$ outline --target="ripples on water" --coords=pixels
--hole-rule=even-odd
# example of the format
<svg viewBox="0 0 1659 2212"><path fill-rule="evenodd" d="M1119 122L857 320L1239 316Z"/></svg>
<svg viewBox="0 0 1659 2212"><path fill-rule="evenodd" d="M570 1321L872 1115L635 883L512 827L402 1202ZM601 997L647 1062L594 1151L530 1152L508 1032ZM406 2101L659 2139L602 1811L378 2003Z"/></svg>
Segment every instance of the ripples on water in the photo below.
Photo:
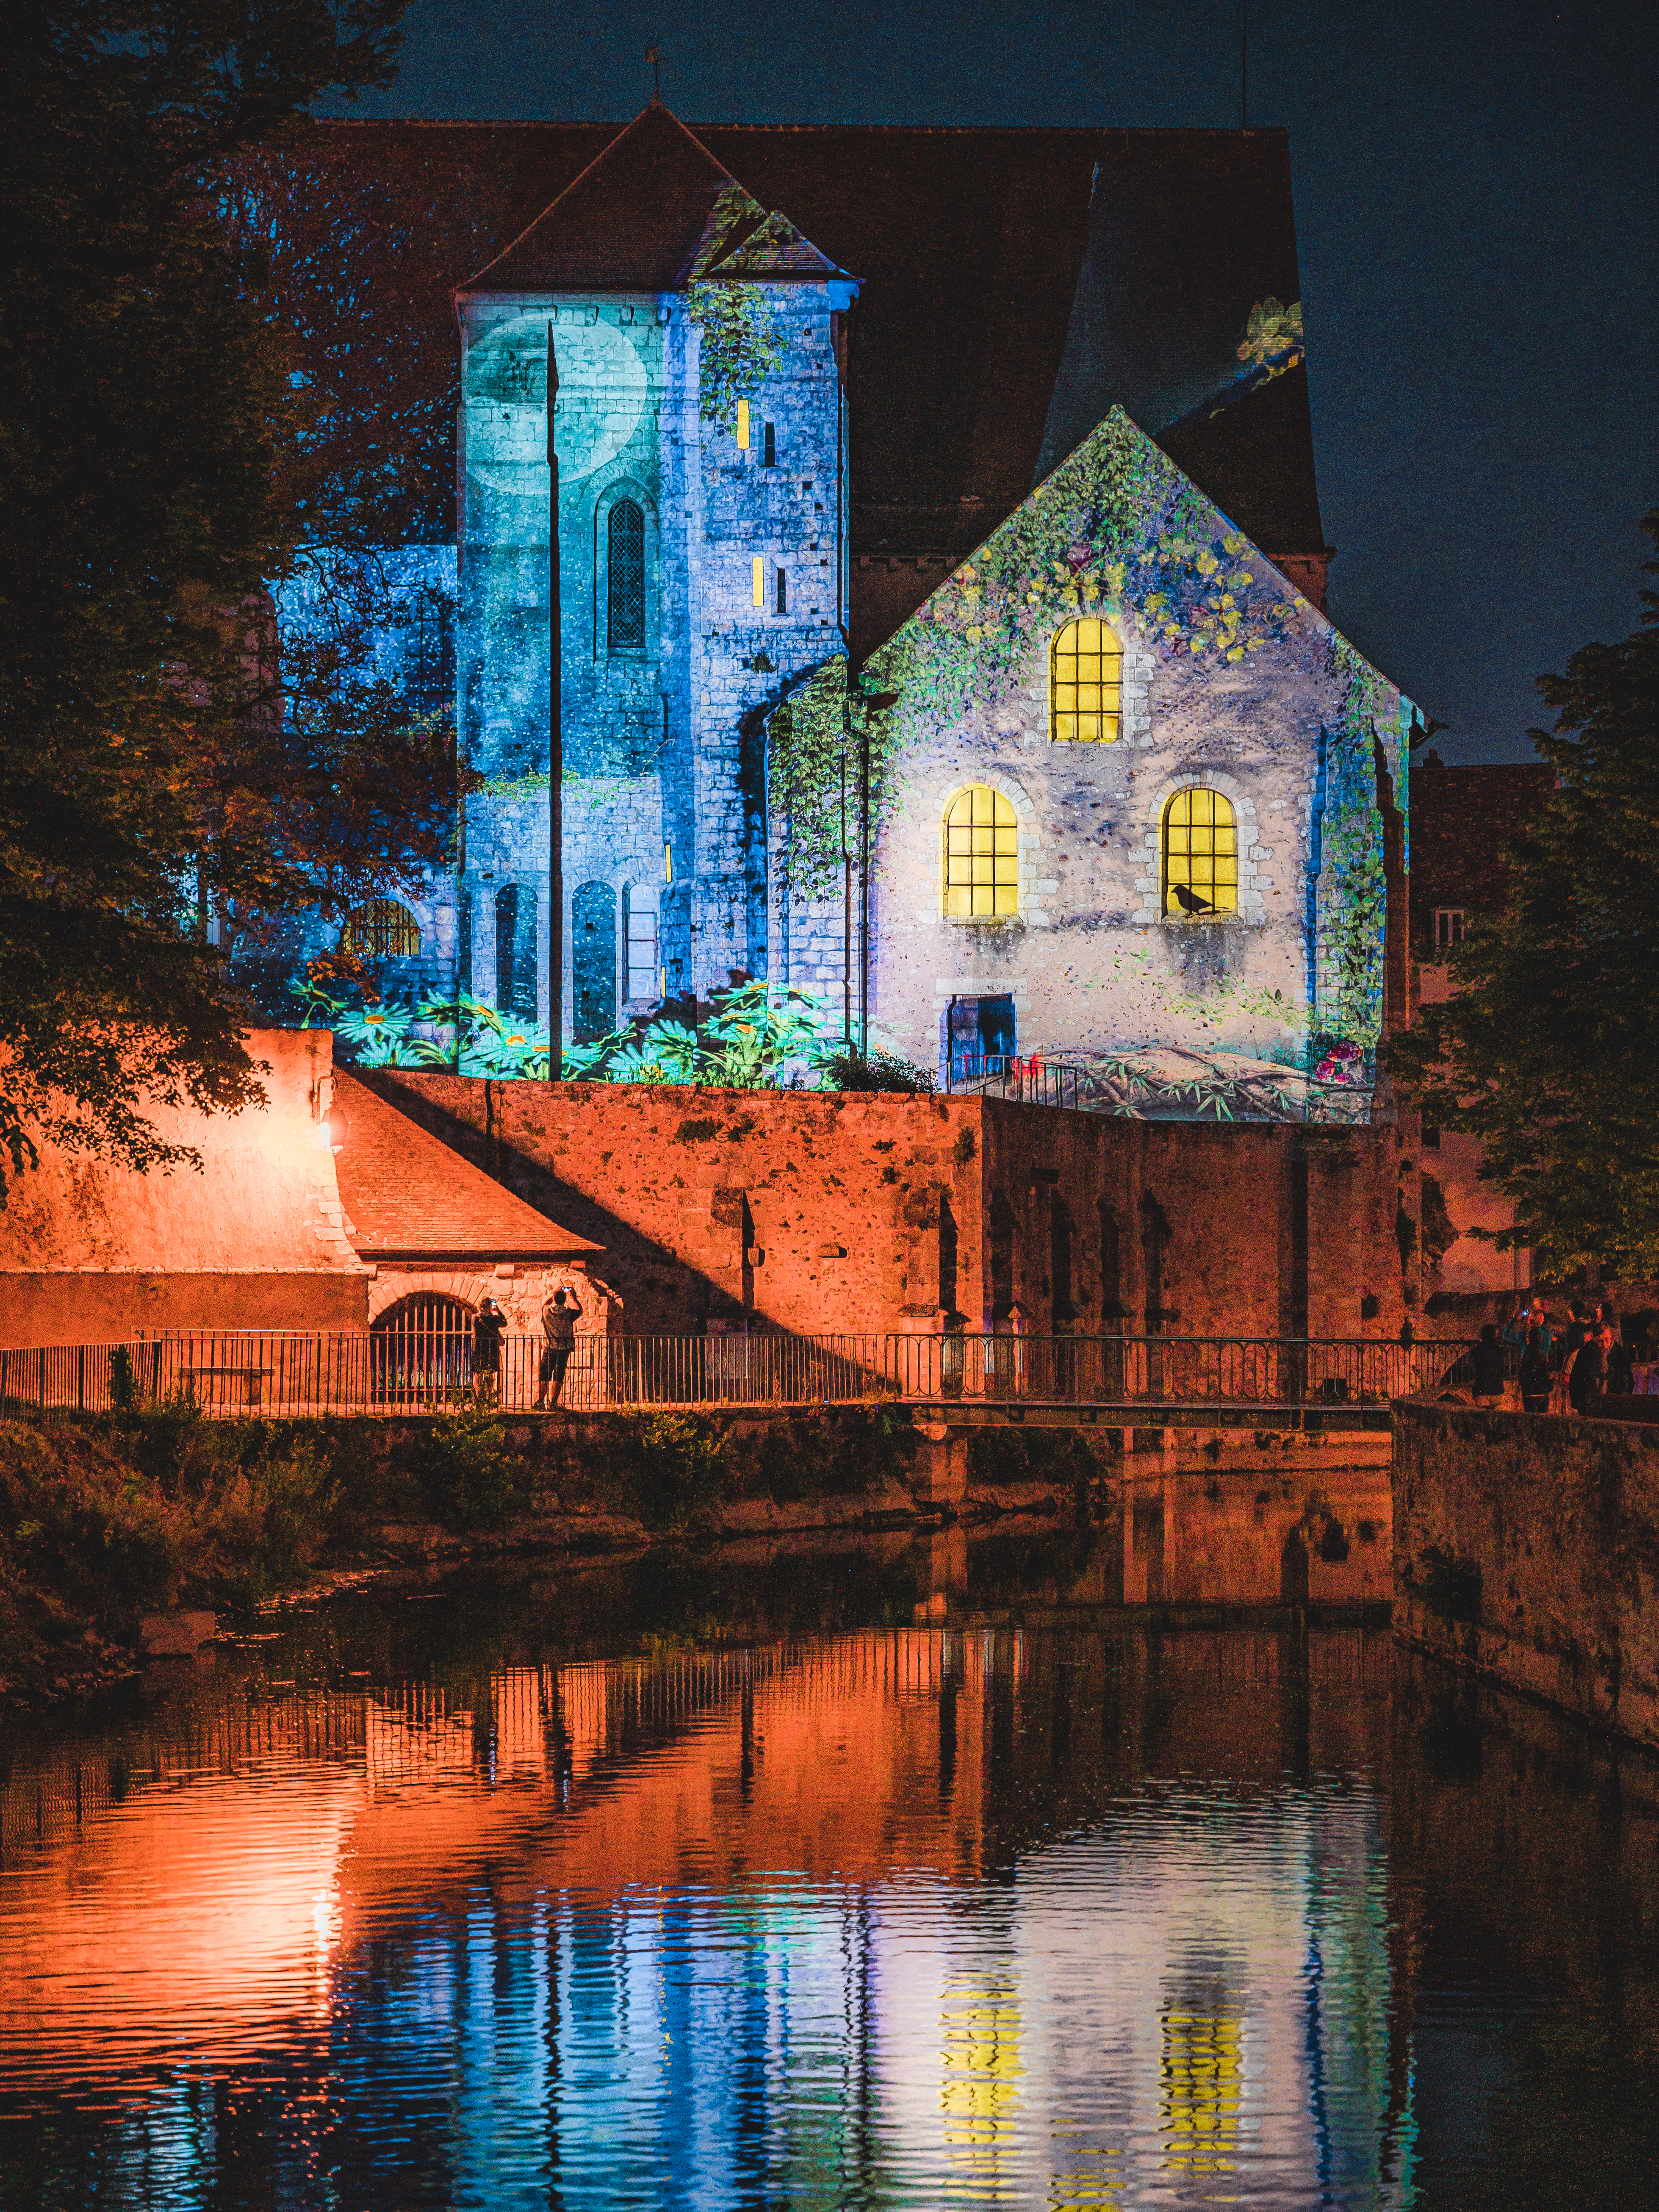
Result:
<svg viewBox="0 0 1659 2212"><path fill-rule="evenodd" d="M809 1575L852 1592L838 1612L906 1625L806 1631L767 1579L642 1590L636 1569L587 1577L587 1592L347 1601L166 1690L104 1732L11 1751L0 1877L0 2197L7 2206L1031 2206L1048 2211L1227 2203L1276 2207L1629 2203L1656 2151L1654 1770L1600 1751L1534 1709L1488 1700L1395 1656L1384 1630L1174 1627L1126 1614L927 1619L900 1542L811 1562ZM647 1633L700 1608L749 1634L675 1649Z"/></svg>

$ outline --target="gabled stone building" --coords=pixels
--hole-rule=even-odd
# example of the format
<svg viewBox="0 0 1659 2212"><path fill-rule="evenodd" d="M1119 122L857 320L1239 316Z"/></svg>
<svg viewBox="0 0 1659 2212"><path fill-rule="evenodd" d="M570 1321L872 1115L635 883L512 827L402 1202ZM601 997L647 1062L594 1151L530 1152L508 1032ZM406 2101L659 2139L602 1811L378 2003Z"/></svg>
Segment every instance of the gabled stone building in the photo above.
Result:
<svg viewBox="0 0 1659 2212"><path fill-rule="evenodd" d="M1379 1032L1404 1012L1404 939L1388 959L1388 916L1402 898L1411 705L1328 624L1285 139L1278 132L690 131L655 101L629 125L441 126L428 158L496 179L506 243L454 292L459 333L456 714L466 756L487 782L469 802L458 876L411 887L407 939L426 973L530 1022L549 1012L550 439L559 465L563 1028L577 1042L746 976L812 991L834 1030L968 1079L1000 1055L1078 1058L1153 1113L1364 1119ZM407 125L341 125L335 141L366 165Z"/></svg>

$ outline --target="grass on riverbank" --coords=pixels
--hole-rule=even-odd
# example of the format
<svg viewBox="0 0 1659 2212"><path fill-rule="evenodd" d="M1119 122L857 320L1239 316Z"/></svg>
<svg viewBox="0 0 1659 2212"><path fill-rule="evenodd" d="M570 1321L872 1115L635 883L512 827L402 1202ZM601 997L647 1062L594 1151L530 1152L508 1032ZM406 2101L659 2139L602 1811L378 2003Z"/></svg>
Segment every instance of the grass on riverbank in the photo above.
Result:
<svg viewBox="0 0 1659 2212"><path fill-rule="evenodd" d="M87 1427L0 1424L0 1695L32 1696L107 1675L116 1655L136 1647L140 1619L183 1605L242 1608L301 1578L312 1563L352 1533L347 1446L313 1425L206 1421L187 1407L106 1419Z"/></svg>

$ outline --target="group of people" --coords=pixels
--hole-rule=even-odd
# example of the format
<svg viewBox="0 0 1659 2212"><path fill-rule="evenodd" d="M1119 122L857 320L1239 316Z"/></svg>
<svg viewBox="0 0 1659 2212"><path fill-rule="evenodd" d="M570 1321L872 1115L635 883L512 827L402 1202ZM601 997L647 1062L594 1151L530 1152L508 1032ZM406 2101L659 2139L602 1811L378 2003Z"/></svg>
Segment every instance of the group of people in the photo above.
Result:
<svg viewBox="0 0 1659 2212"><path fill-rule="evenodd" d="M573 1293L560 1288L543 1306L541 1318L544 1342L538 1362L538 1386L533 1408L558 1405L575 1341L576 1323L583 1310ZM507 1316L492 1297L485 1297L472 1323L471 1364L474 1390L480 1404L495 1403L498 1398L501 1340L507 1325Z"/></svg>
<svg viewBox="0 0 1659 2212"><path fill-rule="evenodd" d="M1478 1405L1496 1406L1502 1402L1509 1369L1508 1346L1521 1351L1519 1384L1522 1409L1533 1413L1547 1413L1559 1391L1577 1414L1586 1414L1599 1398L1629 1395L1634 1388L1632 1361L1612 1310L1600 1301L1571 1301L1569 1319L1558 1333L1552 1322L1548 1300L1535 1295L1500 1334L1494 1323L1486 1324L1471 1356L1474 1400Z"/></svg>

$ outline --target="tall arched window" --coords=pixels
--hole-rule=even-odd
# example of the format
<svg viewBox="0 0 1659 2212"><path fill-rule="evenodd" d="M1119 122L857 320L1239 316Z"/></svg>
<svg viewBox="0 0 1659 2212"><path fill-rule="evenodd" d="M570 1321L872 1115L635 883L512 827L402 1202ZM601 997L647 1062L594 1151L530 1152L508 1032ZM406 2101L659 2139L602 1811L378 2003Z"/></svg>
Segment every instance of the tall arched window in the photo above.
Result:
<svg viewBox="0 0 1659 2212"><path fill-rule="evenodd" d="M1212 789L1193 787L1176 792L1165 806L1163 824L1163 912L1166 917L1197 917L1207 913L1233 913L1237 908L1237 844L1234 811L1225 797Z"/></svg>
<svg viewBox="0 0 1659 2212"><path fill-rule="evenodd" d="M1012 802L988 787L975 784L959 794L951 804L944 821L944 913L947 919L989 920L1013 917L1018 912L1018 829Z"/></svg>
<svg viewBox="0 0 1659 2212"><path fill-rule="evenodd" d="M1120 641L1106 623L1091 616L1066 623L1055 635L1051 648L1051 737L1056 742L1116 742L1121 732L1122 651Z"/></svg>
<svg viewBox="0 0 1659 2212"><path fill-rule="evenodd" d="M356 909L349 916L341 931L340 949L366 959L418 957L421 948L419 924L406 907L393 900L374 900Z"/></svg>
<svg viewBox="0 0 1659 2212"><path fill-rule="evenodd" d="M574 1042L591 1042L611 1034L617 1027L617 903L615 888L600 878L577 886L572 902L574 1008L573 1036Z"/></svg>
<svg viewBox="0 0 1659 2212"><path fill-rule="evenodd" d="M611 507L607 520L607 636L610 653L643 650L646 641L645 527L643 512L637 501L622 497Z"/></svg>

